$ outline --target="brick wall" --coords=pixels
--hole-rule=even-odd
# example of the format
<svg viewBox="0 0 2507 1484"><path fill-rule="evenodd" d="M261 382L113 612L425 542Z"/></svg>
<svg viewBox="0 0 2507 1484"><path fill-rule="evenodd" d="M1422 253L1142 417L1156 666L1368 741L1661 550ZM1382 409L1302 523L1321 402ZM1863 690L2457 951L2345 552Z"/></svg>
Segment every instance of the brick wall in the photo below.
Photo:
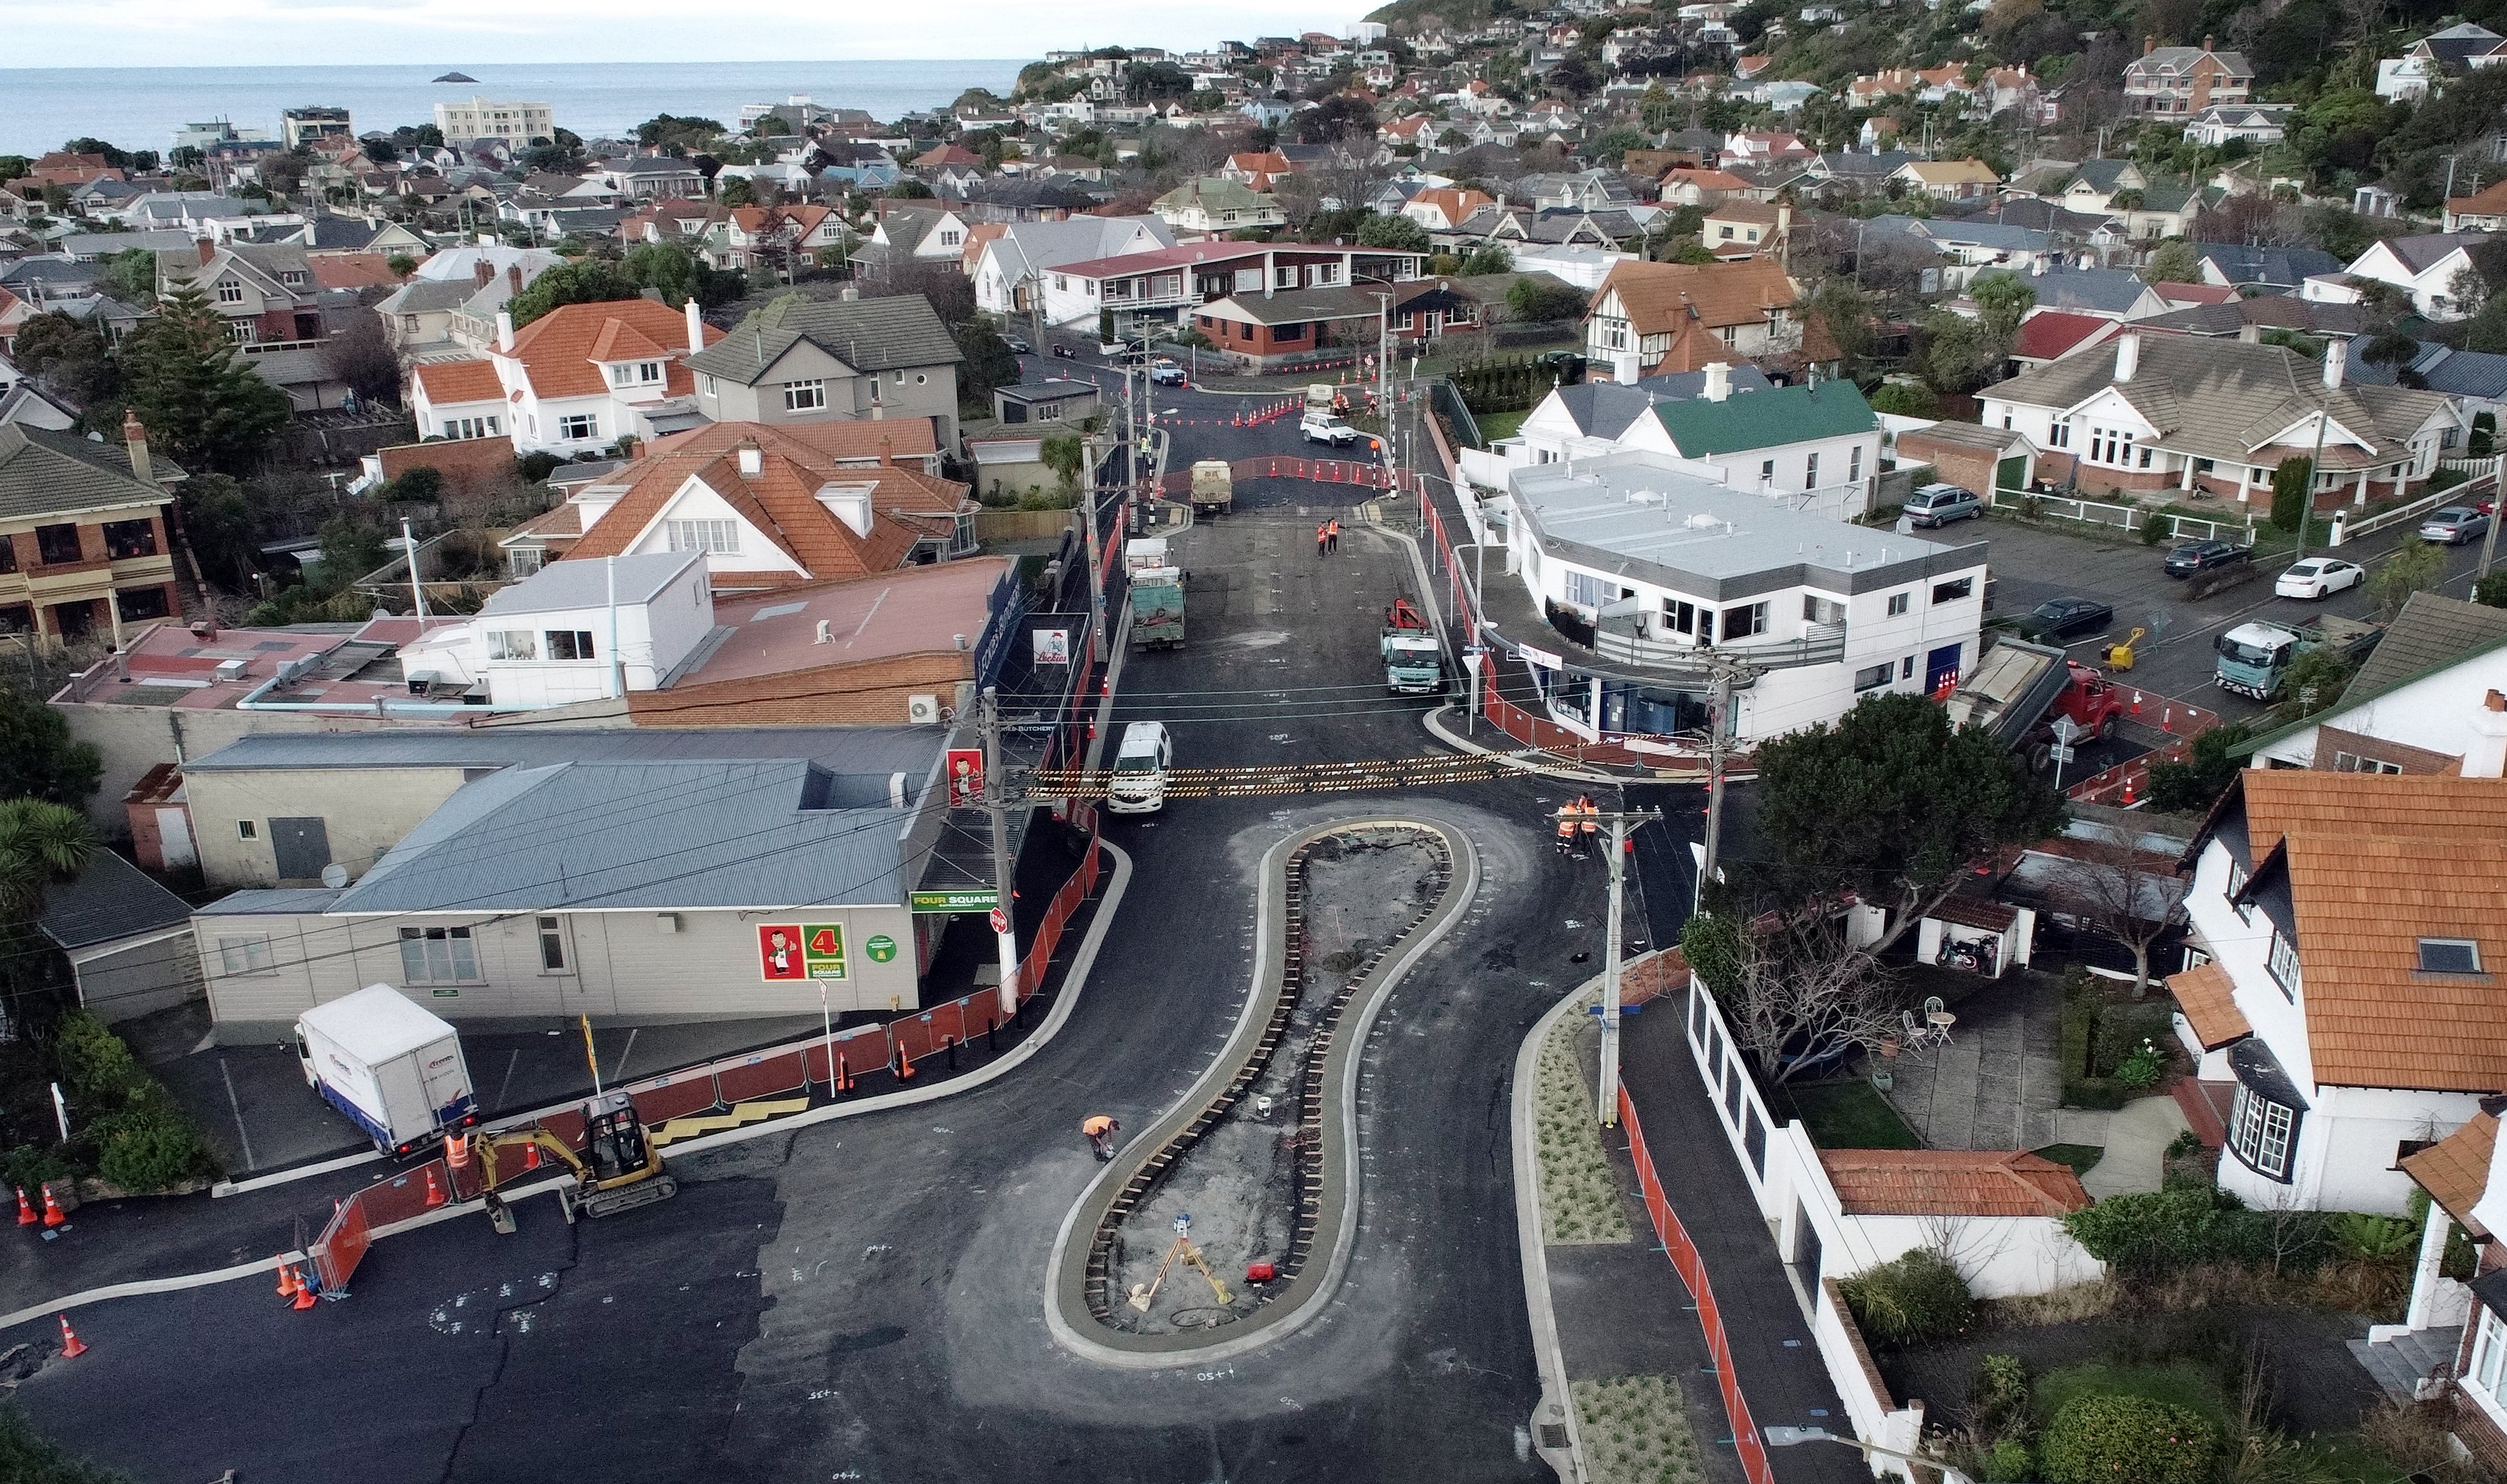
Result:
<svg viewBox="0 0 2507 1484"><path fill-rule="evenodd" d="M853 665L801 670L713 684L683 684L667 691L631 692L629 713L635 726L901 725L908 721L909 696L937 695L944 706L954 705L957 682L972 678L972 657L946 649Z"/></svg>
<svg viewBox="0 0 2507 1484"><path fill-rule="evenodd" d="M2323 725L2319 730L2312 764L2314 771L2335 771L2337 751L2395 765L2408 775L2455 775L2461 763L2457 757Z"/></svg>

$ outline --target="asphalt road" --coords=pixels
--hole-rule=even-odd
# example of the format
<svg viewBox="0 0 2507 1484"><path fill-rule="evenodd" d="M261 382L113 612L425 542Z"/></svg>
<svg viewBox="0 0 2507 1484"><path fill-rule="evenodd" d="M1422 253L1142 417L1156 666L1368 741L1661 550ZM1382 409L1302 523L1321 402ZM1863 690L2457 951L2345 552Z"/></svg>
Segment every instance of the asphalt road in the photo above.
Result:
<svg viewBox="0 0 2507 1484"><path fill-rule="evenodd" d="M345 1302L293 1315L258 1283L111 1303L81 1316L91 1354L41 1371L16 1394L44 1430L144 1479L239 1478L934 1480L1540 1479L1515 1436L1537 1396L1514 1230L1507 1123L1508 1077L1519 1037L1600 950L1602 868L1552 856L1546 818L1565 785L1527 779L1408 794L1177 802L1162 815L1108 826L1136 871L1087 985L1060 1035L1016 1074L953 1100L798 1131L674 1163L683 1190L672 1204L568 1229L547 1201L526 1204L515 1239L466 1219L382 1245ZM1096 1169L1076 1126L1102 1110L1138 1129L1183 1091L1219 1046L1247 993L1255 863L1268 845L1306 822L1422 811L1471 833L1484 877L1465 922L1392 994L1370 1041L1361 1084L1362 1204L1353 1268L1320 1320L1269 1351L1208 1368L1111 1372L1060 1352L1043 1329L1046 1262L1058 1225ZM1133 657L1115 719L1164 718L1191 766L1379 757L1423 751L1422 702L1384 695L1374 642L1381 608L1415 579L1397 542L1353 525L1336 558L1314 556L1312 525L1363 491L1261 481L1239 489L1235 514L1183 533L1191 635L1184 650ZM1181 426L1174 460L1293 449L1293 423L1254 431ZM1695 810L1683 809L1647 847L1685 866ZM1676 932L1677 911L1649 897L1629 931ZM1232 400L1169 392L1159 405L1225 411Z"/></svg>

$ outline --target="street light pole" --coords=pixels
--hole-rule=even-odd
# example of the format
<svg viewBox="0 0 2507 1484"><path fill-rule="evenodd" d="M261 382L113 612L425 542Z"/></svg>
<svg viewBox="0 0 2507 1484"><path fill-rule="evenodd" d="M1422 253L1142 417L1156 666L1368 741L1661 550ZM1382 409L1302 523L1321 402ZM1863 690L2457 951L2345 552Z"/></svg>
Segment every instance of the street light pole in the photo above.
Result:
<svg viewBox="0 0 2507 1484"><path fill-rule="evenodd" d="M997 897L993 916L1000 973L999 994L1001 1014L1014 1017L1019 1007L1018 966L1013 910L1013 874L1006 843L1006 791L1001 771L1000 728L997 688L988 686L982 691L979 724L984 751L984 806L989 816L991 850Z"/></svg>
<svg viewBox="0 0 2507 1484"><path fill-rule="evenodd" d="M1622 1013L1620 968L1622 949L1621 935L1624 865L1630 826L1660 819L1659 810L1645 809L1608 814L1560 814L1580 822L1608 820L1613 828L1608 862L1609 881L1605 945L1603 1000L1599 1010L1602 1026L1597 1095L1597 1118L1602 1128L1617 1125L1617 1096L1619 1081L1619 1032Z"/></svg>

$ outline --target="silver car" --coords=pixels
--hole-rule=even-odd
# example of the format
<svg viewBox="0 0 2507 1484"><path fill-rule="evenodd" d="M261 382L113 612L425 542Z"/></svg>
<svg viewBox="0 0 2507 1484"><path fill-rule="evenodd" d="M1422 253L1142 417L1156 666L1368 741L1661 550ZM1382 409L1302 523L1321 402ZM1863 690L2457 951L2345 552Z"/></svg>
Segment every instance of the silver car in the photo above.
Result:
<svg viewBox="0 0 2507 1484"><path fill-rule="evenodd" d="M1946 484L1936 484L1923 487L1911 492L1903 507L1904 513L1912 526L1919 528L1936 527L1953 521L1980 517L1984 506L1977 494L1960 487Z"/></svg>

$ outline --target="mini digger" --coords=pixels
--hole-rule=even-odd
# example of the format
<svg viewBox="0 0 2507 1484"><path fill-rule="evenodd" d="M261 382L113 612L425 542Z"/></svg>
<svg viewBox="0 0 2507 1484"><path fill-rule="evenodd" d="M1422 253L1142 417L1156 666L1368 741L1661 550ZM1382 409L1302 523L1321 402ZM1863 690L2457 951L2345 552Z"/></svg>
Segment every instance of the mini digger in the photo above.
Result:
<svg viewBox="0 0 2507 1484"><path fill-rule="evenodd" d="M560 1207L569 1224L581 1214L600 1217L671 1199L678 1188L626 1093L606 1093L583 1104L586 1143L580 1153L555 1135L539 1127L482 1137L476 1140L484 1201L495 1230L505 1235L515 1232L515 1219L499 1192L501 1187L543 1166L543 1152L573 1175L574 1186L559 1190Z"/></svg>

